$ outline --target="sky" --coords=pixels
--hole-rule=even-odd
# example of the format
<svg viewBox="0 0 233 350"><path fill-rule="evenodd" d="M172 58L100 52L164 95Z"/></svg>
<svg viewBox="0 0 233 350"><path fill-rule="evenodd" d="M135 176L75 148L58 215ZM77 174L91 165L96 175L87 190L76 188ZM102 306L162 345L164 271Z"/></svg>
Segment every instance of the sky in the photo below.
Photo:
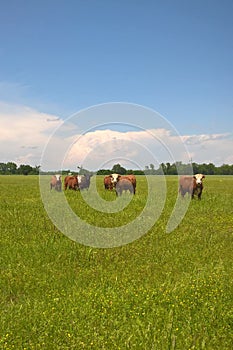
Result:
<svg viewBox="0 0 233 350"><path fill-rule="evenodd" d="M91 0L55 0L10 0L1 4L0 25L0 162L12 161L18 164L42 165L45 170L65 168L75 169L79 165L95 170L106 166L110 167L118 161L127 167L143 168L147 165L176 160L185 162L190 159L196 163L233 164L233 23L232 18L233 4L231 0L218 1L214 0L196 1L140 0Z"/></svg>

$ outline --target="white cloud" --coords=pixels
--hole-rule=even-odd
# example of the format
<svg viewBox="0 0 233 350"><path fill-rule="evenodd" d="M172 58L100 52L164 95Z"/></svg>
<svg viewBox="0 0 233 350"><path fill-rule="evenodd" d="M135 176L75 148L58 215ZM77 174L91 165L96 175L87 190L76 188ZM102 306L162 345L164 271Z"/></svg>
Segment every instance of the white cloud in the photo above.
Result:
<svg viewBox="0 0 233 350"><path fill-rule="evenodd" d="M57 126L61 125L62 121L56 116L50 115L36 111L30 108L22 106L14 106L4 103L0 103L0 145L1 149L0 154L0 158L2 162L13 161L19 164L25 163L34 165L37 164L40 158L42 150L50 135Z"/></svg>
<svg viewBox="0 0 233 350"><path fill-rule="evenodd" d="M182 138L187 146L190 152L193 161L199 163L213 163L216 165L221 165L225 163L228 164L233 164L233 156L232 152L233 146L233 133L222 133L220 134L211 134L184 136Z"/></svg>
<svg viewBox="0 0 233 350"><path fill-rule="evenodd" d="M233 135L228 133L216 134L188 135L179 136L166 128L153 128L146 130L140 130L123 132L109 129L91 131L81 135L77 126L69 122L64 122L57 116L39 112L33 109L23 106L14 106L4 103L0 103L0 162L12 161L18 164L31 164L32 166L41 164L41 158L44 148L55 129L63 125L52 138L51 147L46 148L46 154L42 161L44 170L66 168L77 169L77 165L82 165L86 168L93 170L101 168L109 168L117 162L128 168L143 168L152 163L156 166L162 162L182 161L186 164L191 158L196 163L212 163L219 165L224 163L233 164L233 158L232 152L233 146Z"/></svg>

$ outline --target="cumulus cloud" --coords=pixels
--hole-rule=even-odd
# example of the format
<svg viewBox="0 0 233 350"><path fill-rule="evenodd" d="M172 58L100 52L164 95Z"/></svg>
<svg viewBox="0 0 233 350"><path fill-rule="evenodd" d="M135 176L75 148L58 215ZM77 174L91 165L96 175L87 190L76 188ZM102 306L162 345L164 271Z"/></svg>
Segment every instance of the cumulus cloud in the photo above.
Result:
<svg viewBox="0 0 233 350"><path fill-rule="evenodd" d="M4 103L0 103L0 126L1 130L0 135L0 142L1 150L0 154L2 162L13 161L19 164L25 163L30 164L38 164L40 159L42 150L48 139L55 127L61 125L62 120L55 116L42 113L27 107L21 106L14 106ZM55 121L52 123L48 122L48 119Z"/></svg>
<svg viewBox="0 0 233 350"><path fill-rule="evenodd" d="M102 168L110 168L118 162L128 168L143 168L151 163L157 166L163 162L183 161L185 164L191 160L198 163L212 163L219 165L224 163L233 164L233 158L232 152L233 146L233 138L231 133L192 135L178 135L165 128L152 128L123 131L121 127L118 131L109 127L105 129L96 127L90 131L82 133L77 125L68 121L64 123L62 119L55 115L46 114L24 106L14 106L4 103L0 103L0 125L1 129L0 138L0 162L13 161L18 164L42 165L43 170L69 169L76 170L79 164L91 170L96 170ZM49 141L49 147L44 148ZM56 129L57 133L53 134Z"/></svg>
<svg viewBox="0 0 233 350"><path fill-rule="evenodd" d="M233 156L232 152L233 146L233 134L228 132L229 133L213 134L192 135L186 136L182 136L183 141L187 146L189 150L192 160L198 163L213 163L216 165L229 164L233 164Z"/></svg>
<svg viewBox="0 0 233 350"><path fill-rule="evenodd" d="M165 157L171 161L174 154L170 154L164 145L171 141L170 131L163 129L157 129L135 131L121 132L109 129L105 130L97 130L79 136L70 149L66 156L65 163L70 164L83 164L87 167L91 167L97 169L106 167L110 167L117 162L119 162L128 168L135 168L144 169L145 165L152 163L158 165ZM173 139L173 149L179 144L178 140Z"/></svg>

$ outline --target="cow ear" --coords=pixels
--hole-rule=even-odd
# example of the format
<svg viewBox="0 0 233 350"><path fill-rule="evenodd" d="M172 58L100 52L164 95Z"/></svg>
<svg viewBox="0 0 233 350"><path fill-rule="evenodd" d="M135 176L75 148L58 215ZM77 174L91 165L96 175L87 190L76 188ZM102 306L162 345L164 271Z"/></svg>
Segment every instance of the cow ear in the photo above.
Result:
<svg viewBox="0 0 233 350"><path fill-rule="evenodd" d="M197 176L193 175L193 178L196 179L196 177Z"/></svg>
<svg viewBox="0 0 233 350"><path fill-rule="evenodd" d="M205 175L203 175L202 178L205 178Z"/></svg>

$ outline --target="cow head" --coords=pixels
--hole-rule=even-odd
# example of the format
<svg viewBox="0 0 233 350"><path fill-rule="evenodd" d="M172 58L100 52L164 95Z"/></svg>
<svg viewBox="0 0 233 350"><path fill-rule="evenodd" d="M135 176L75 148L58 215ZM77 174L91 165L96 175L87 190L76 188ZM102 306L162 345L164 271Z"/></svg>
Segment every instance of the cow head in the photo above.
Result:
<svg viewBox="0 0 233 350"><path fill-rule="evenodd" d="M84 175L87 180L89 181L90 179L93 175L91 174L86 174Z"/></svg>
<svg viewBox="0 0 233 350"><path fill-rule="evenodd" d="M112 186L115 186L117 182L118 182L121 176L121 175L115 173L110 175L112 184L114 185Z"/></svg>
<svg viewBox="0 0 233 350"><path fill-rule="evenodd" d="M197 174L193 176L196 181L197 186L198 185L201 185L202 183L203 178L205 178L205 175L201 174Z"/></svg>

